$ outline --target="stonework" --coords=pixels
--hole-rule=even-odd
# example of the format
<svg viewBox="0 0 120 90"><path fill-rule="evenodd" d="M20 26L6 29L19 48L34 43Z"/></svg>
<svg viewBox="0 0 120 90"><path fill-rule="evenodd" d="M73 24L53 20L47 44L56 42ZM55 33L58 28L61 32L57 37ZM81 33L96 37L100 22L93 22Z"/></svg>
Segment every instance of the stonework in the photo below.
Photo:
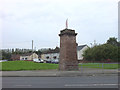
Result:
<svg viewBox="0 0 120 90"><path fill-rule="evenodd" d="M61 31L59 35L60 37L60 57L59 66L59 70L64 70L62 71L67 70L78 70L78 66L77 53L76 41L76 37L77 33L75 33L75 30L67 29L65 29Z"/></svg>

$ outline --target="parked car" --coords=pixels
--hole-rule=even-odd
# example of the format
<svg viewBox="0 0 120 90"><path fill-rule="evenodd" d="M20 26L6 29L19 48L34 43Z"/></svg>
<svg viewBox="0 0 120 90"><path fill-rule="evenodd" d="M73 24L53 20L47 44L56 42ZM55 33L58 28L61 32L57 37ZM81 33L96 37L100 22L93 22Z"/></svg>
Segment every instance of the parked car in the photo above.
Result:
<svg viewBox="0 0 120 90"><path fill-rule="evenodd" d="M5 62L9 60L7 60L0 60L0 62Z"/></svg>
<svg viewBox="0 0 120 90"><path fill-rule="evenodd" d="M40 63L44 63L44 60L43 59L39 59Z"/></svg>
<svg viewBox="0 0 120 90"><path fill-rule="evenodd" d="M33 59L34 62L40 63L44 63L44 60L40 59Z"/></svg>
<svg viewBox="0 0 120 90"><path fill-rule="evenodd" d="M58 60L55 60L51 61L51 63L58 64L60 62Z"/></svg>
<svg viewBox="0 0 120 90"><path fill-rule="evenodd" d="M51 63L51 60L45 60L46 63Z"/></svg>

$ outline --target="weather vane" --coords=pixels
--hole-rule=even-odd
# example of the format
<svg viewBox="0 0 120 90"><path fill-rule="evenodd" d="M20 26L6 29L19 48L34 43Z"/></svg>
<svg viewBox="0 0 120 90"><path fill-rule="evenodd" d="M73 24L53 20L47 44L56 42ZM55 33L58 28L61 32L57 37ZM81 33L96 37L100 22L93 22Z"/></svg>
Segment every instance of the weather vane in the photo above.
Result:
<svg viewBox="0 0 120 90"><path fill-rule="evenodd" d="M66 19L66 29L68 29L68 19Z"/></svg>

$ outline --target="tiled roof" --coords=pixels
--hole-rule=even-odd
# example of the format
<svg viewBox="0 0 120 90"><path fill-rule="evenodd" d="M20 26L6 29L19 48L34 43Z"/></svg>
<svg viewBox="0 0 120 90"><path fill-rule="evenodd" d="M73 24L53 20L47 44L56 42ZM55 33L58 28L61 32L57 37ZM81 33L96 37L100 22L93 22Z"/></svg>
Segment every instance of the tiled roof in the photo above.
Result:
<svg viewBox="0 0 120 90"><path fill-rule="evenodd" d="M86 46L88 45L79 45L81 46L77 46L77 50L80 50Z"/></svg>
<svg viewBox="0 0 120 90"><path fill-rule="evenodd" d="M55 51L48 51L42 52L42 54L46 54L53 53L59 53L59 50Z"/></svg>
<svg viewBox="0 0 120 90"><path fill-rule="evenodd" d="M28 53L20 55L21 56L29 56L33 54L31 53Z"/></svg>

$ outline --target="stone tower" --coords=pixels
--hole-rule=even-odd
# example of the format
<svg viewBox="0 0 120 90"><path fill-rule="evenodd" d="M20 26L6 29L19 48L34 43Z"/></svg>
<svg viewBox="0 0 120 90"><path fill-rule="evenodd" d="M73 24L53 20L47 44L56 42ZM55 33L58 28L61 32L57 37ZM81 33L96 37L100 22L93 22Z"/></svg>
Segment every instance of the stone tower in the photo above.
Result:
<svg viewBox="0 0 120 90"><path fill-rule="evenodd" d="M76 37L77 33L75 33L75 30L67 29L68 28L65 29L60 31L60 35L59 33L60 39L60 57L59 66L59 70L63 71L70 70L78 70L78 66L77 53Z"/></svg>

